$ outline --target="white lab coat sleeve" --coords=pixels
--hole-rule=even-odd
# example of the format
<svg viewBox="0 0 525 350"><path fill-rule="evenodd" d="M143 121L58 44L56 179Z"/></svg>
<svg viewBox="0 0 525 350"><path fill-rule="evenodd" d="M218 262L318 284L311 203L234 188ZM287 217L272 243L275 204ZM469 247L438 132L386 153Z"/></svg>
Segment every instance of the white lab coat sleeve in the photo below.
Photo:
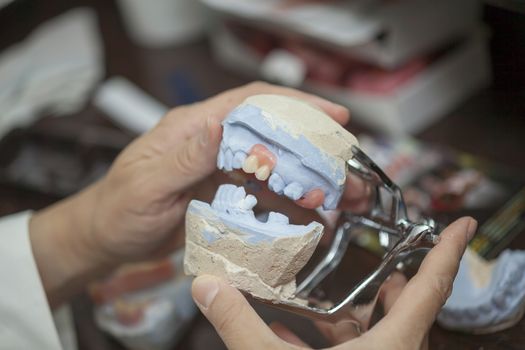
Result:
<svg viewBox="0 0 525 350"><path fill-rule="evenodd" d="M29 235L28 225L31 212L23 212L0 219L0 350L36 349L47 350L56 350L61 349L59 338L33 255Z"/></svg>

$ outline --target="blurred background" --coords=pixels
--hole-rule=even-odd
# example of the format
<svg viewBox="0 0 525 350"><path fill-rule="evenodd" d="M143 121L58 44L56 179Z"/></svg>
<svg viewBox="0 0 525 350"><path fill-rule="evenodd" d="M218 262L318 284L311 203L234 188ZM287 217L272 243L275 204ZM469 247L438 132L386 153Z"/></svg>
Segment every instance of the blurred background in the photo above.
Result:
<svg viewBox="0 0 525 350"><path fill-rule="evenodd" d="M373 0L317 1L278 0L266 1L228 0L0 0L0 216L28 209L39 209L75 192L104 175L114 158L133 138L151 128L170 108L198 101L256 79L307 90L348 106L353 114L348 130L359 136L362 146L408 193L414 211L434 215L446 222L464 213L494 221L494 214L513 203L518 224L511 227L499 221L500 233L481 229L475 247L480 255L491 259L507 246L524 249L525 176L525 0ZM64 341L68 348L88 349L155 348L199 349L224 347L210 325L196 314L187 291L188 282L180 273L180 254L121 273L94 286L59 317L65 326ZM490 335L475 336L449 332L435 325L431 334L431 349L519 349L525 342L525 321L508 330ZM281 318L315 347L327 345L307 321L259 307L267 320ZM163 314L152 310L150 300L178 299L175 306L168 303ZM122 297L153 288L138 299ZM143 278L145 269L156 278ZM177 281L165 289L165 281Z"/></svg>

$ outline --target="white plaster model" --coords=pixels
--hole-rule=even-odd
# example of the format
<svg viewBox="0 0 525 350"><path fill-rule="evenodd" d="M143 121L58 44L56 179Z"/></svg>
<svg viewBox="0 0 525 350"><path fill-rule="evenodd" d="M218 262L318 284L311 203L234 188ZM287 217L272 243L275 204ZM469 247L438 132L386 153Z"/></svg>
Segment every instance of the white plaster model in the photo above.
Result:
<svg viewBox="0 0 525 350"><path fill-rule="evenodd" d="M223 121L223 135L217 161L218 168L227 171L242 171L268 183L268 188L280 195L284 195L308 208L315 208L321 205L326 209L335 209L343 193L347 172L346 162L353 156L351 146L357 144L356 138L319 109L297 99L278 95L256 95L248 98ZM295 276L311 257L323 232L323 226L315 221L306 226L290 224L287 215L271 212L265 222L259 221L252 210L258 200L252 195L246 195L244 188L231 185L221 185L211 205L194 200L190 203L186 215L186 241L185 272L193 275L210 274L225 278L232 285L257 297L275 301L293 298L296 290Z"/></svg>
<svg viewBox="0 0 525 350"><path fill-rule="evenodd" d="M223 121L224 130L217 164L218 168L227 171L242 168L245 172L254 173L259 180L268 180L269 189L279 194L283 194L293 200L297 200L316 189L321 190L324 196L323 209L335 209L342 195L347 174L346 163L353 155L350 147L358 144L355 137L330 117L316 107L294 98L277 95L256 95L248 98ZM260 145L276 157L276 161L265 168L265 164L254 162L254 145Z"/></svg>
<svg viewBox="0 0 525 350"><path fill-rule="evenodd" d="M95 313L95 320L98 326L125 345L128 350L162 350L173 349L175 343L183 336L187 326L197 313L197 309L191 298L191 279L181 273L184 251L178 250L168 258L176 275L169 278L162 283L139 290L128 291L120 295L120 291L126 289L125 280L121 280L120 288L110 288L111 292L119 291L118 297L113 300L108 300L96 306ZM133 322L123 322L122 312L131 313ZM136 278L131 284L136 288L138 284ZM154 269L149 272L155 274ZM141 316L136 318L137 312Z"/></svg>
<svg viewBox="0 0 525 350"><path fill-rule="evenodd" d="M525 268L525 251L516 251L506 250L496 260L488 262L479 257L476 253L468 249L461 262L458 274L455 280L452 293L438 317L439 322L444 328L474 333L490 333L510 327L520 320L525 310L525 276L523 272Z"/></svg>
<svg viewBox="0 0 525 350"><path fill-rule="evenodd" d="M231 185L221 185L211 205L195 200L191 201L186 216L186 240L185 273L199 275L204 273L223 277L233 285L257 297L271 300L292 298L295 292L295 276L310 258L322 234L323 226L317 222L313 222L306 226L289 224L287 216L271 211L266 222L261 222L256 218L252 209L258 203L254 196L246 194L244 188Z"/></svg>

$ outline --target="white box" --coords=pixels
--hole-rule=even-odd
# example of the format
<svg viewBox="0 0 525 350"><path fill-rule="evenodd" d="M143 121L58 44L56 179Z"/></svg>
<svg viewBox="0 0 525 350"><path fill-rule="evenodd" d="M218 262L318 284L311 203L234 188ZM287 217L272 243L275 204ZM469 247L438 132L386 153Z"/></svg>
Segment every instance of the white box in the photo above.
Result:
<svg viewBox="0 0 525 350"><path fill-rule="evenodd" d="M437 120L444 116L464 100L490 84L491 78L490 60L486 43L486 36L479 30L474 32L463 42L457 47L432 63L427 68L388 96L373 95L340 89L331 89L311 84L306 84L305 88L348 106L352 110L353 119L373 129L389 135L397 136L417 133L428 127Z"/></svg>
<svg viewBox="0 0 525 350"><path fill-rule="evenodd" d="M478 0L414 0L392 1L356 0L346 2L325 4L317 3L306 3L282 9L282 1L232 0L202 0L208 6L227 18L233 18L248 25L277 33L292 33L311 40L318 45L328 47L386 68L397 67L413 57L427 53L461 35L477 24L480 17L480 4Z"/></svg>
<svg viewBox="0 0 525 350"><path fill-rule="evenodd" d="M485 31L480 28L470 29L470 34L452 49L434 61L421 72L388 95L378 95L355 92L343 87L330 87L307 81L303 88L348 106L352 113L353 119L376 130L389 135L400 135L419 132L450 111L462 101L481 89L489 85L491 78L490 64ZM214 54L223 65L235 71L239 71L257 79L261 60L224 28L215 32L212 41Z"/></svg>

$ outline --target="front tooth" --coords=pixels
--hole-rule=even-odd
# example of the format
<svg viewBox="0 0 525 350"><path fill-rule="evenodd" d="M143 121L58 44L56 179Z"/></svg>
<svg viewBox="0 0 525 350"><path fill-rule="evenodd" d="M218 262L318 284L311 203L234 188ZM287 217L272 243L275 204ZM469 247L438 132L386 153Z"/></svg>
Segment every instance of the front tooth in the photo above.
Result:
<svg viewBox="0 0 525 350"><path fill-rule="evenodd" d="M239 151L235 153L234 158L233 156L232 167L235 169L240 169L243 165L244 162L246 158L246 154L244 152L240 151Z"/></svg>
<svg viewBox="0 0 525 350"><path fill-rule="evenodd" d="M224 157L224 167L226 171L231 171L233 170L232 166L233 156L233 152L229 149L228 148L225 152Z"/></svg>
<svg viewBox="0 0 525 350"><path fill-rule="evenodd" d="M284 181L279 174L275 173L273 173L270 177L268 182L268 186L270 190L276 193L281 194L285 186L285 185Z"/></svg>
<svg viewBox="0 0 525 350"><path fill-rule="evenodd" d="M284 190L284 194L289 198L293 200L297 200L300 199L303 194L303 187L297 182L293 182L286 186Z"/></svg>
<svg viewBox="0 0 525 350"><path fill-rule="evenodd" d="M245 160L242 168L244 172L249 173L254 173L257 171L258 167L258 160L256 156L254 155L249 155Z"/></svg>
<svg viewBox="0 0 525 350"><path fill-rule="evenodd" d="M263 166L257 169L256 173L255 171L255 176L258 180L263 181L267 180L270 175L270 168L266 165Z"/></svg>

